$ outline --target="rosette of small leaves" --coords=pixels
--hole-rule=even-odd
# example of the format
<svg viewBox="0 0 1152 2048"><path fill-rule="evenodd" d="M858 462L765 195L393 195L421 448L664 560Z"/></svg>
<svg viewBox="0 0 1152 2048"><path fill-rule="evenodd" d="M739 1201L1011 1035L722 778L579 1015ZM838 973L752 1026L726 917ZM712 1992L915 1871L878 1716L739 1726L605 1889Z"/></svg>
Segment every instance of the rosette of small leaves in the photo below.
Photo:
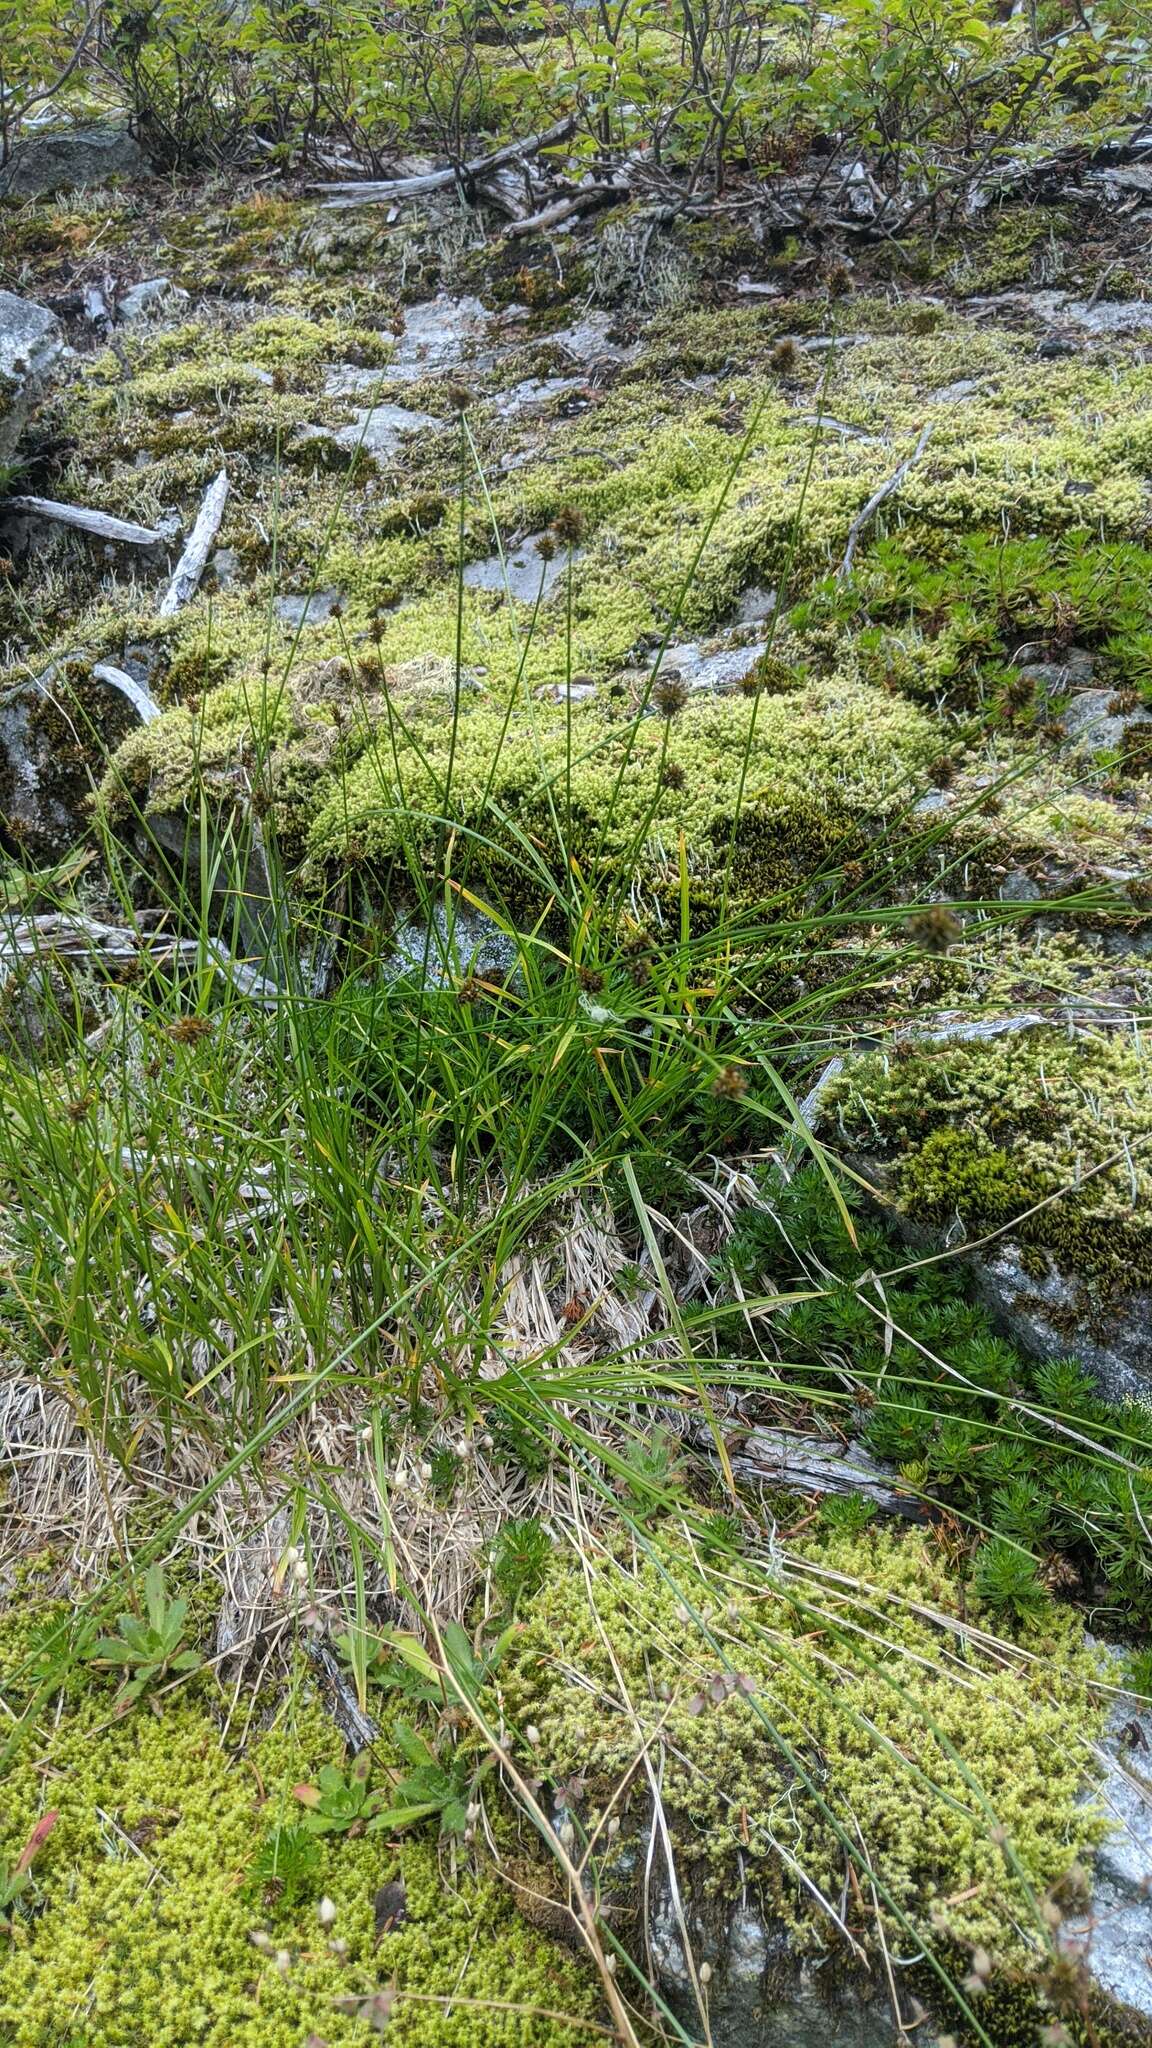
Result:
<svg viewBox="0 0 1152 2048"><path fill-rule="evenodd" d="M448 1762L443 1762L429 1743L405 1723L396 1723L393 1733L400 1751L413 1768L393 1789L393 1804L376 1815L371 1825L374 1831L385 1827L399 1829L439 1816L441 1836L463 1835L467 1824L469 1806L475 1781L491 1765L482 1762L479 1768L464 1750L457 1748Z"/></svg>
<svg viewBox="0 0 1152 2048"><path fill-rule="evenodd" d="M307 1809L302 1825L309 1833L357 1835L382 1829L399 1830L438 1816L442 1835L461 1835L465 1830L473 1785L488 1765L480 1765L462 1749L455 1749L447 1763L409 1724L397 1721L392 1731L398 1750L412 1769L386 1791L371 1785L371 1758L363 1751L345 1772L333 1764L321 1768L315 1784L297 1784L293 1795Z"/></svg>
<svg viewBox="0 0 1152 2048"><path fill-rule="evenodd" d="M316 1785L302 1783L294 1787L294 1797L307 1809L301 1826L311 1834L362 1834L379 1811L383 1792L371 1787L371 1756L363 1750L352 1762L346 1772L335 1765L324 1765L319 1772Z"/></svg>
<svg viewBox="0 0 1152 2048"><path fill-rule="evenodd" d="M198 1668L201 1660L195 1651L182 1648L188 1602L181 1597L169 1598L165 1588L163 1568L156 1563L147 1570L143 1581L144 1615L124 1614L118 1618L116 1635L99 1639L93 1647L92 1661L102 1668L121 1671L126 1675L117 1695L117 1705L123 1708L135 1703L147 1690L162 1679Z"/></svg>

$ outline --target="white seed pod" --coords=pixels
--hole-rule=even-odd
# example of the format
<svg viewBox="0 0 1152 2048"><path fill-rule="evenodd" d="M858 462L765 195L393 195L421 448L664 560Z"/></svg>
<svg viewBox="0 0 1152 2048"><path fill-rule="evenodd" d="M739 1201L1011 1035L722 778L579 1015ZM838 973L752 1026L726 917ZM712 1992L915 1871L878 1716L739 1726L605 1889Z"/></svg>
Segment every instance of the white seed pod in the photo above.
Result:
<svg viewBox="0 0 1152 2048"><path fill-rule="evenodd" d="M610 1840L615 1838L619 1833L621 1824L620 1819L617 1815L612 1815L608 1821L606 1831L607 1835Z"/></svg>
<svg viewBox="0 0 1152 2048"><path fill-rule="evenodd" d="M325 1894L319 1901L317 1907L317 1916L322 1928L328 1928L334 1923L337 1916L337 1909L333 1900Z"/></svg>
<svg viewBox="0 0 1152 2048"><path fill-rule="evenodd" d="M699 1972L699 1979L702 1986L706 1989L712 1980L712 1968L709 1963L704 1962L700 1965Z"/></svg>
<svg viewBox="0 0 1152 2048"><path fill-rule="evenodd" d="M533 1748L539 1748L542 1739L539 1729L533 1724L528 1724L524 1731L525 1741Z"/></svg>

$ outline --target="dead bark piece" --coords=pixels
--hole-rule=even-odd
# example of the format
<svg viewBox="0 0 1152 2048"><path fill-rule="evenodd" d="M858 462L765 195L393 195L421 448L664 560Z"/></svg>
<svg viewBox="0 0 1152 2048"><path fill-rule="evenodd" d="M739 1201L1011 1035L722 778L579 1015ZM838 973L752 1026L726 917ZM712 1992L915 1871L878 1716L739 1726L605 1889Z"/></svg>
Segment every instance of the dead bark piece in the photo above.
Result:
<svg viewBox="0 0 1152 2048"><path fill-rule="evenodd" d="M170 617L191 600L198 588L212 547L220 526L229 492L229 481L226 469L219 473L206 492L198 515L175 572L159 608L159 617Z"/></svg>
<svg viewBox="0 0 1152 2048"><path fill-rule="evenodd" d="M220 939L179 938L163 931L142 931L126 926L114 926L78 913L48 913L8 925L0 934L0 984L22 962L30 960L72 959L106 967L114 974L126 964L141 959L165 969L181 963L191 971L210 966L240 994L264 1005L275 1005L280 995L276 984L249 961L236 957Z"/></svg>
<svg viewBox="0 0 1152 2048"><path fill-rule="evenodd" d="M923 428L914 450L876 491L852 522L844 555L837 573L837 580L843 581L850 572L859 538L883 503L901 488L907 477L922 455L933 431L933 423L929 422Z"/></svg>
<svg viewBox="0 0 1152 2048"><path fill-rule="evenodd" d="M512 222L525 219L535 206L527 164L501 167L476 181L480 196Z"/></svg>
<svg viewBox="0 0 1152 2048"><path fill-rule="evenodd" d="M380 1738L378 1724L361 1709L355 1693L333 1652L325 1642L315 1637L306 1637L306 1647L309 1657L322 1676L325 1703L336 1726L353 1756L370 1747Z"/></svg>
<svg viewBox="0 0 1152 2048"><path fill-rule="evenodd" d="M915 1522L927 1522L930 1510L924 1500L901 1488L893 1471L875 1461L855 1443L841 1447L821 1437L794 1435L782 1430L753 1429L738 1448L729 1451L732 1472L738 1479L820 1496L857 1495L879 1512ZM715 1455L711 1432L696 1425L689 1438L696 1450Z"/></svg>
<svg viewBox="0 0 1152 2048"><path fill-rule="evenodd" d="M532 215L511 222L504 231L505 239L513 239L548 230L571 218L628 196L628 187L612 183L590 186L564 196Z"/></svg>
<svg viewBox="0 0 1152 2048"><path fill-rule="evenodd" d="M142 723L149 723L162 716L162 708L144 687L134 677L110 663L98 663L93 666L93 676L119 691L137 712Z"/></svg>
<svg viewBox="0 0 1152 2048"><path fill-rule="evenodd" d="M489 154L458 165L450 165L435 171L403 178L379 181L347 181L317 185L311 188L328 194L327 205L331 208L340 208L419 195L459 184L465 188L483 180L490 173L518 159L536 155L543 149L565 140L575 128L575 117L566 117L548 129L509 144Z"/></svg>
<svg viewBox="0 0 1152 2048"><path fill-rule="evenodd" d="M132 546L153 547L162 542L165 536L159 531L117 519L103 512L33 496L17 495L4 500L3 512L37 517L81 531L95 538Z"/></svg>
<svg viewBox="0 0 1152 2048"><path fill-rule="evenodd" d="M106 276L102 283L92 281L83 290L83 309L85 318L90 325L107 332L114 320L114 289L111 279Z"/></svg>

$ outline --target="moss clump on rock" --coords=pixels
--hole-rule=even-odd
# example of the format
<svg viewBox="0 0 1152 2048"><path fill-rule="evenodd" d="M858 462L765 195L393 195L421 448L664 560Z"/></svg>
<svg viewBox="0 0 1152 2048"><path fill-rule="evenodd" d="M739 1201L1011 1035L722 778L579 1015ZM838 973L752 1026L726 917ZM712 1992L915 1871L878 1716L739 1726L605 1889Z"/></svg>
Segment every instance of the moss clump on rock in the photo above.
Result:
<svg viewBox="0 0 1152 2048"><path fill-rule="evenodd" d="M522 859L525 832L558 859L557 818L576 858L612 867L631 847L658 880L663 848L671 859L683 832L693 862L699 900L708 898L708 873L722 867L742 774L747 810L740 827L740 887L753 895L802 879L826 859L846 833L896 813L937 743L928 717L902 701L835 678L784 698L698 697L671 719L624 720L592 702L573 713L570 798L564 710L534 701L507 705L466 691L454 741L452 727L453 669L447 658L384 667L385 688L351 674L316 698L306 676L297 690L230 684L209 694L195 712L177 710L132 737L114 759L102 798L109 817L180 812L193 803L198 783L224 783L231 767L262 757L268 764L261 777L286 837L315 874L354 859L371 867L424 844L432 851L448 793L455 817Z"/></svg>
<svg viewBox="0 0 1152 2048"><path fill-rule="evenodd" d="M588 1785L588 1824L630 1775L645 1744L662 1759L662 1796L675 1820L679 1859L710 1864L717 1887L730 1885L737 1866L801 1938L818 1944L827 1925L796 1867L828 1896L840 1896L847 1846L863 1843L891 1919L990 1947L1001 1958L1026 1956L1036 1897L1056 1885L1100 1836L1098 1816L1079 1802L1084 1752L1074 1735L1098 1732L1103 1711L1093 1695L1094 1664L1074 1617L1050 1611L1030 1635L1024 1659L986 1655L959 1622L982 1626L978 1601L966 1602L940 1548L926 1535L878 1530L807 1540L792 1566L773 1569L737 1561L704 1574L675 1541L643 1558L614 1554L586 1571L579 1560L559 1563L533 1605L503 1684L506 1707L520 1725L532 1724L535 1763L559 1783L581 1775Z"/></svg>
<svg viewBox="0 0 1152 2048"><path fill-rule="evenodd" d="M1120 1032L1079 1033L1071 1039L1055 1030L1036 1029L977 1043L927 1045L896 1060L877 1054L854 1063L827 1091L823 1109L827 1127L854 1148L891 1162L899 1205L913 1220L941 1228L958 1219L972 1236L1020 1219L1016 1235L1081 1275L1123 1286L1147 1284L1152 1272L1152 1177L1145 1146L1152 1131L1152 1068L1139 1041ZM1038 1214L1023 1213L1046 1201Z"/></svg>

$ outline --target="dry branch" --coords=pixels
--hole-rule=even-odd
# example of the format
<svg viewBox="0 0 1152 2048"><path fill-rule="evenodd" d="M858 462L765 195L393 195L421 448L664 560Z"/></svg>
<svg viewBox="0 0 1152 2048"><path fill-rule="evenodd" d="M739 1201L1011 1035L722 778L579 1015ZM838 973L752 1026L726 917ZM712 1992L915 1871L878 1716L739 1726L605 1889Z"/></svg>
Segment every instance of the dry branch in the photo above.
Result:
<svg viewBox="0 0 1152 2048"><path fill-rule="evenodd" d="M929 1518L924 1501L900 1488L892 1473L853 1444L841 1449L824 1438L791 1434L781 1430L755 1429L729 1453L733 1474L739 1479L816 1495L857 1495L882 1513L921 1522ZM699 1427L692 1429L689 1440L698 1452L715 1455L711 1432Z"/></svg>
<svg viewBox="0 0 1152 2048"><path fill-rule="evenodd" d="M844 580L850 572L859 538L882 504L901 488L909 473L921 457L933 431L932 423L928 422L922 430L914 450L876 491L853 521L849 533L844 555L838 571L838 580Z"/></svg>
<svg viewBox="0 0 1152 2048"><path fill-rule="evenodd" d="M535 232L543 232L569 219L601 206L628 197L628 187L613 183L601 183L564 195L534 214L512 221L504 231L506 239L519 238Z"/></svg>
<svg viewBox="0 0 1152 2048"><path fill-rule="evenodd" d="M464 187L475 184L503 166L522 158L536 155L543 149L567 139L575 127L575 118L570 115L548 129L509 144L483 157L407 177L380 181L344 181L317 185L311 188L330 195L326 202L329 207L337 208L409 197L447 188L456 183Z"/></svg>
<svg viewBox="0 0 1152 2048"><path fill-rule="evenodd" d="M159 608L159 617L171 617L195 595L205 568L208 555L219 529L229 492L229 480L226 469L219 473L205 494L198 516L171 581Z"/></svg>
<svg viewBox="0 0 1152 2048"><path fill-rule="evenodd" d="M180 964L191 970L213 968L241 994L262 1003L274 1004L278 999L277 986L250 963L233 955L220 939L179 938L164 932L147 932L124 926L113 926L78 913L51 913L23 920L0 929L0 985L20 962L35 959L82 959L115 970L140 959L165 968Z"/></svg>
<svg viewBox="0 0 1152 2048"><path fill-rule="evenodd" d="M150 547L158 545L165 537L161 532L117 519L103 512L70 505L36 496L18 495L4 500L4 513L17 513L41 518L82 531L96 538L127 545Z"/></svg>
<svg viewBox="0 0 1152 2048"><path fill-rule="evenodd" d="M144 725L162 716L162 708L150 694L147 689L128 673L110 663L96 663L92 671L94 677L119 691L135 709Z"/></svg>

